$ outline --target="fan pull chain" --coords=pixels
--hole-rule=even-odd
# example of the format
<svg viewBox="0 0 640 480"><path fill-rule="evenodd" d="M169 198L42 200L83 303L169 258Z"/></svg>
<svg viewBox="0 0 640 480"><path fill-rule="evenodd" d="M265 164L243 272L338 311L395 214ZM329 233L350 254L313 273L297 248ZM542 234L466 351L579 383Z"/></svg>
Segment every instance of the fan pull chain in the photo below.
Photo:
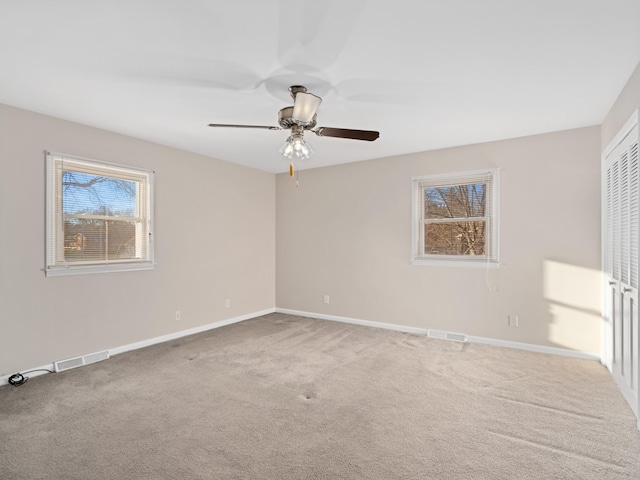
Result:
<svg viewBox="0 0 640 480"><path fill-rule="evenodd" d="M295 171L293 162L291 162L289 166L289 173L290 177L294 177L295 174L296 180L296 188L299 188L300 183L299 182L299 174L298 170L296 170Z"/></svg>

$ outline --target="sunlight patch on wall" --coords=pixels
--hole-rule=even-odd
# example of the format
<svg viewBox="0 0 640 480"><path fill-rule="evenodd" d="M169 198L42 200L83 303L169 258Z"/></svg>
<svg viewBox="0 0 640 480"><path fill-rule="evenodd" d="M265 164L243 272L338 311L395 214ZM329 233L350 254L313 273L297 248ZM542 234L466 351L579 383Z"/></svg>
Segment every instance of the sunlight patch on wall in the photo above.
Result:
<svg viewBox="0 0 640 480"><path fill-rule="evenodd" d="M549 311L550 319L548 329L548 340L562 347L584 352L599 354L601 345L601 271L549 260L544 260L543 265L543 295L549 302Z"/></svg>

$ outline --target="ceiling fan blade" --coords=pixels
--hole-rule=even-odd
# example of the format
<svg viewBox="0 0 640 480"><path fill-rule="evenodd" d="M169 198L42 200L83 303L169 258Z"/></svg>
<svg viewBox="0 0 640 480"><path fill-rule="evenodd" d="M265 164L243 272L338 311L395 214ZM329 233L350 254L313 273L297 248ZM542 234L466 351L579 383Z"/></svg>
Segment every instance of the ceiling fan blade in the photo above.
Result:
<svg viewBox="0 0 640 480"><path fill-rule="evenodd" d="M346 129L325 127L321 127L313 130L318 136L339 137L337 138L354 139L368 141L373 141L379 138L379 132L375 131Z"/></svg>
<svg viewBox="0 0 640 480"><path fill-rule="evenodd" d="M281 130L281 128L276 126L269 126L253 125L249 125L227 124L210 124L207 126L212 127L219 127L242 128L262 129L275 130Z"/></svg>
<svg viewBox="0 0 640 480"><path fill-rule="evenodd" d="M339 59L353 34L363 14L367 9L367 0L329 1L304 2L289 0L280 0L279 14L278 57L280 65L290 71L298 73L309 73L309 71L325 71Z"/></svg>

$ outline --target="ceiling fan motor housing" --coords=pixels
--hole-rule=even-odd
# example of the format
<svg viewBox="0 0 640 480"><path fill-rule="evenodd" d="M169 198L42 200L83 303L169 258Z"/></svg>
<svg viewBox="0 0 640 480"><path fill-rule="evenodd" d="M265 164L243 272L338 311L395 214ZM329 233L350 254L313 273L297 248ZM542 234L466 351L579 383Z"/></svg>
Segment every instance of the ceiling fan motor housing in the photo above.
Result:
<svg viewBox="0 0 640 480"><path fill-rule="evenodd" d="M315 127L317 122L316 121L317 115L314 115L313 118L309 124L301 125L293 118L293 106L289 106L281 109L278 114L278 122L280 126L284 129L289 129L295 126L300 126L306 129L310 129Z"/></svg>

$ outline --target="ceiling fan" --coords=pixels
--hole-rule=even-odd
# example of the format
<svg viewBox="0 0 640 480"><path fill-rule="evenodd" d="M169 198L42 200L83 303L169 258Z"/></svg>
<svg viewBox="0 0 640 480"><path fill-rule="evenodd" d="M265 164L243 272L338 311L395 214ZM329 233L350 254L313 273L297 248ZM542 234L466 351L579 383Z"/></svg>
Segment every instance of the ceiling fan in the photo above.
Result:
<svg viewBox="0 0 640 480"><path fill-rule="evenodd" d="M303 137L305 131L310 131L319 136L371 141L377 140L380 132L367 130L360 130L326 127L316 127L317 109L322 101L320 97L307 92L306 86L294 85L288 89L294 101L294 105L282 108L278 113L278 126L245 125L229 124L209 124L210 127L251 128L257 129L280 130L291 129L291 134L280 150L282 155L292 160L309 158L313 152ZM293 176L293 162L290 166L290 175Z"/></svg>

